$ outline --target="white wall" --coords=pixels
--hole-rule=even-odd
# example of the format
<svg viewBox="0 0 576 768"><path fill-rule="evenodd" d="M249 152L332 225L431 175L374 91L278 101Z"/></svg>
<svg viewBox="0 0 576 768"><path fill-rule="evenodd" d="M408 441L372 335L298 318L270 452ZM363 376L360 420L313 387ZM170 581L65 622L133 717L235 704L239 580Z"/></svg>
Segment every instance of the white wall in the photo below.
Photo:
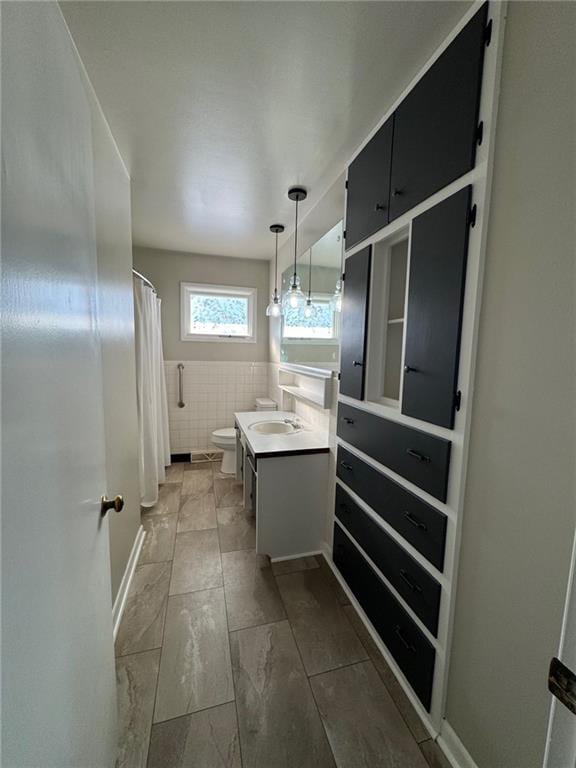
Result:
<svg viewBox="0 0 576 768"><path fill-rule="evenodd" d="M547 671L551 656L557 652L575 513L574 478L574 353L575 89L576 6L572 3L509 3L483 300L453 648L446 718L480 768L538 768L543 758L549 701Z"/></svg>

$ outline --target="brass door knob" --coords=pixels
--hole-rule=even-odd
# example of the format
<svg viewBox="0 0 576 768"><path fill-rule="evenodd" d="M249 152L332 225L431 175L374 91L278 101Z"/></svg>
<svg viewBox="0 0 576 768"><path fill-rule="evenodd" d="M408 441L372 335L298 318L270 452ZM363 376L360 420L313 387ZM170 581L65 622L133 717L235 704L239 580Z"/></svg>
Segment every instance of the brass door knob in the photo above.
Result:
<svg viewBox="0 0 576 768"><path fill-rule="evenodd" d="M101 515L104 516L109 510L113 509L117 512L120 512L123 508L124 504L124 500L122 495L116 495L113 499L109 499L105 496L101 496Z"/></svg>

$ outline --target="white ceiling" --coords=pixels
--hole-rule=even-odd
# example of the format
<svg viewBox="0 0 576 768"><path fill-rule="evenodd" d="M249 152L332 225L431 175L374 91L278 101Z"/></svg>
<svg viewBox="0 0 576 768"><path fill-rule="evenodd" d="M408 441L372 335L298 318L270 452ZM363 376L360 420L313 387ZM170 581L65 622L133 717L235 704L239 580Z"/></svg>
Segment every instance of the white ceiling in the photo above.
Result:
<svg viewBox="0 0 576 768"><path fill-rule="evenodd" d="M301 211L306 214L341 171L348 158L466 10L469 2L402 2L61 2L61 6L132 179L134 242L139 245L192 252L270 259L274 244L268 226L277 221L287 224L286 238L292 230L294 204L285 197L289 185L302 184L311 192Z"/></svg>

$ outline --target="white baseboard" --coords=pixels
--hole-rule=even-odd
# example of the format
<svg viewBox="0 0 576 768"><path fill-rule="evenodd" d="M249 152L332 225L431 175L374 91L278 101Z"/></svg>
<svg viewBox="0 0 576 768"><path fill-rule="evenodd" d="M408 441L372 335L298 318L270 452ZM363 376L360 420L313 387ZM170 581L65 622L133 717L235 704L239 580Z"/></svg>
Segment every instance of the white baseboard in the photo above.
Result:
<svg viewBox="0 0 576 768"><path fill-rule="evenodd" d="M440 733L437 739L438 746L439 746L449 762L455 768L479 768L464 746L456 733L450 725L447 720L443 720Z"/></svg>
<svg viewBox="0 0 576 768"><path fill-rule="evenodd" d="M315 551L286 556L276 557L271 557L270 560L274 563L279 562L288 561L301 558L314 556L318 555L322 555L324 553L319 550Z"/></svg>
<svg viewBox="0 0 576 768"><path fill-rule="evenodd" d="M129 590L133 579L134 573L144 541L146 535L142 525L140 525L134 541L130 555L114 602L112 611L113 621L113 637L115 642L126 602Z"/></svg>

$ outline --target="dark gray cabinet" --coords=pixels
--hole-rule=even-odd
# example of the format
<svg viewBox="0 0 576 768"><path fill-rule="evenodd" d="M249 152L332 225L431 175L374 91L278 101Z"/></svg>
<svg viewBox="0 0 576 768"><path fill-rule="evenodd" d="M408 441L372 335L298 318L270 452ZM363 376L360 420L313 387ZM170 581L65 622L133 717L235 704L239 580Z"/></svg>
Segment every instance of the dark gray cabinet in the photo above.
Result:
<svg viewBox="0 0 576 768"><path fill-rule="evenodd" d="M412 228L405 350L405 370L403 382L402 412L417 419L450 428L454 425L460 342L466 271L471 197L471 187L467 187L414 219Z"/></svg>
<svg viewBox="0 0 576 768"><path fill-rule="evenodd" d="M366 346L369 284L370 278L371 248L370 246L346 259L342 314L341 351L341 370L340 393L358 399L362 399L364 395Z"/></svg>
<svg viewBox="0 0 576 768"><path fill-rule="evenodd" d="M395 112L390 193L390 222L461 176L474 167L478 133L479 110L488 5L484 4L401 103Z"/></svg>
<svg viewBox="0 0 576 768"><path fill-rule="evenodd" d="M346 229L346 245L348 249L389 223L389 197L393 125L393 116L384 124L349 166L347 180Z"/></svg>

